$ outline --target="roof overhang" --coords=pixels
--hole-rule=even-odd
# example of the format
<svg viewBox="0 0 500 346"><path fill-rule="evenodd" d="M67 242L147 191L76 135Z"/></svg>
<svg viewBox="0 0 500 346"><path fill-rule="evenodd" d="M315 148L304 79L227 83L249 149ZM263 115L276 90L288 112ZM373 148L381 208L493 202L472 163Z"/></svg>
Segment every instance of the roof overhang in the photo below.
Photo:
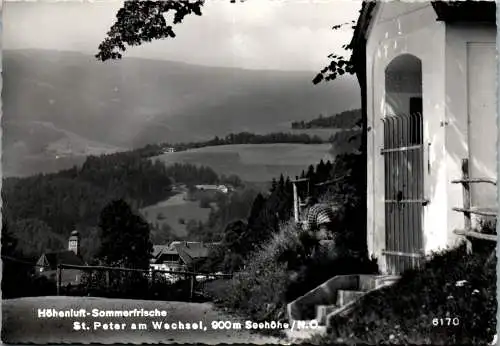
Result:
<svg viewBox="0 0 500 346"><path fill-rule="evenodd" d="M437 20L449 23L483 23L496 24L496 1L490 1L433 1L431 3L437 15Z"/></svg>
<svg viewBox="0 0 500 346"><path fill-rule="evenodd" d="M431 1L431 5L436 13L438 21L442 21L448 23L480 23L496 25L496 1ZM367 1L363 1L352 39L349 45L352 49L352 54L350 60L357 71L360 64L365 64L364 47L366 44L367 31L369 30L374 11L380 1Z"/></svg>

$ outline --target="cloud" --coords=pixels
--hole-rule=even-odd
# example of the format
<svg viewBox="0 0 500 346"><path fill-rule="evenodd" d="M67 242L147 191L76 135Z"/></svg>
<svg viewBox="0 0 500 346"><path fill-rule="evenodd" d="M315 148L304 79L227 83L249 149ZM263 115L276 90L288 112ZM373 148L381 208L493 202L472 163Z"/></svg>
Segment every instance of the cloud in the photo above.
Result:
<svg viewBox="0 0 500 346"><path fill-rule="evenodd" d="M228 0L209 0L203 10L203 17L189 17L180 25L176 26L177 37L132 48L127 51L128 56L174 60L206 65L240 67L257 69L316 70L328 62L327 55L334 51L339 51L342 45L348 42L353 30L330 30L333 25L356 19L361 2L342 0L253 0L242 3L230 4ZM48 3L40 0L36 2L7 2L4 7L4 47L8 49L23 48L33 48L71 50L95 53L99 44L114 21L116 11L121 7L122 1L76 2L54 2Z"/></svg>

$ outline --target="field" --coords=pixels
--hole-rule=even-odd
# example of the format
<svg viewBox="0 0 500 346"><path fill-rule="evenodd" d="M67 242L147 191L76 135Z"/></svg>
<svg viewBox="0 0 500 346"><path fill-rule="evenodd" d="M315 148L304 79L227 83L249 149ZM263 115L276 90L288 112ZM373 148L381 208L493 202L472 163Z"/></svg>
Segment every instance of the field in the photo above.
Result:
<svg viewBox="0 0 500 346"><path fill-rule="evenodd" d="M262 144L258 145L234 145L207 147L180 152L165 154L151 159L159 159L167 165L178 163L187 163L208 166L215 170L218 174L236 174L245 181L250 182L250 185L261 190L274 178L278 178L281 173L292 177L299 174L311 164L316 164L321 160L333 160L332 155L328 152L331 148L330 144L313 145L297 144ZM147 221L160 226L165 223L169 225L177 236L186 236L186 225L179 223L179 219L203 221L207 221L210 209L199 208L199 202L184 200L185 193L180 193L167 200L140 210Z"/></svg>
<svg viewBox="0 0 500 346"><path fill-rule="evenodd" d="M199 208L199 201L189 201L184 199L185 193L181 193L172 197L167 200L151 206L142 209L141 212L147 221L160 226L165 223L169 225L172 229L172 232L181 237L186 235L186 225L179 223L179 219L183 219L187 222L193 219L197 221L207 221L210 209L206 208Z"/></svg>
<svg viewBox="0 0 500 346"><path fill-rule="evenodd" d="M158 159L168 165L179 163L187 163L211 167L219 174L235 174L245 181L252 182L267 182L274 178L278 178L281 173L292 177L299 174L311 164L315 165L321 160L333 160L333 156L329 152L331 148L330 144L309 145L303 144L247 144L243 145L232 145L208 147L180 152L165 154L152 159Z"/></svg>

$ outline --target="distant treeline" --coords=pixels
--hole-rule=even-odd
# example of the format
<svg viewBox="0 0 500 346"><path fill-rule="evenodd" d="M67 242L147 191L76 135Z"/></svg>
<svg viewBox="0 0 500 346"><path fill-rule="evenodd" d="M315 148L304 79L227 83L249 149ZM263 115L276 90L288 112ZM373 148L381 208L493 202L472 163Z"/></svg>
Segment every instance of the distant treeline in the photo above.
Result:
<svg viewBox="0 0 500 346"><path fill-rule="evenodd" d="M165 200L172 195L172 186L173 182L189 184L233 183L241 182L237 176L219 177L211 168L194 166L189 164L178 164L167 168L163 163L142 158L139 154L130 152L88 157L81 168L75 168L51 174L43 174L22 178L7 178L3 180L2 196L3 200L3 217L9 228L19 241L19 247L24 257L34 259L45 251L66 249L69 233L75 228L79 230L82 236L82 254L88 259L97 248L97 225L99 213L110 201L122 199L131 205L134 210Z"/></svg>
<svg viewBox="0 0 500 346"><path fill-rule="evenodd" d="M166 168L167 175L175 182L184 184L188 186L192 186L200 184L226 184L236 188L243 186L243 182L237 175L233 174L227 176L223 174L219 176L212 168L205 166L198 166L186 163L177 163L170 165Z"/></svg>
<svg viewBox="0 0 500 346"><path fill-rule="evenodd" d="M333 115L325 117L321 114L319 117L309 121L292 122L291 129L305 129L326 128L347 129L351 129L358 126L361 126L361 109L356 109L354 110L349 110Z"/></svg>
<svg viewBox="0 0 500 346"><path fill-rule="evenodd" d="M252 144L294 143L305 144L321 144L326 142L317 135L299 134L277 132L266 134L255 134L247 132L242 132L240 133L230 134L222 138L217 136L210 140L206 141L184 143L172 144L166 143L145 145L147 146L134 151L145 157L151 157L159 155L169 148L173 148L177 151L181 151L212 146L225 145Z"/></svg>

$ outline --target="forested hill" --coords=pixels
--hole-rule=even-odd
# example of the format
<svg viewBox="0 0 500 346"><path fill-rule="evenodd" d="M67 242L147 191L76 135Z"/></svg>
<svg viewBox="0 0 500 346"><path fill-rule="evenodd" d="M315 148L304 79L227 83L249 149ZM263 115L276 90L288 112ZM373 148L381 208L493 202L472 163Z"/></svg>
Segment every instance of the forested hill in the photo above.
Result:
<svg viewBox="0 0 500 346"><path fill-rule="evenodd" d="M81 168L74 168L53 174L39 175L23 178L6 178L3 182L2 196L4 204L3 214L5 223L19 241L20 250L27 258L34 259L45 251L66 249L69 233L76 228L82 233L82 252L85 257L95 249L96 230L99 213L111 200L124 199L135 209L164 200L172 194L172 177L188 182L207 183L215 183L220 180L216 173L208 167L199 167L188 165L177 165L167 168L164 164L141 158L138 154L129 152L88 158Z"/></svg>
<svg viewBox="0 0 500 346"><path fill-rule="evenodd" d="M231 133L223 137L215 136L212 140L193 142L172 144L170 143L150 144L138 149L133 150L143 157L151 157L161 155L166 148L173 148L177 151L183 151L191 149L195 149L213 146L251 144L282 144L286 143L297 144L321 144L329 141L323 139L316 135L311 135L304 133L290 133L276 132L265 134L256 134L248 132L242 132L238 133Z"/></svg>
<svg viewBox="0 0 500 346"><path fill-rule="evenodd" d="M305 129L324 128L347 129L351 129L354 127L358 126L361 119L361 109L356 109L354 110L350 110L344 111L340 113L325 117L321 114L319 117L309 121L302 121L292 122L291 129Z"/></svg>

